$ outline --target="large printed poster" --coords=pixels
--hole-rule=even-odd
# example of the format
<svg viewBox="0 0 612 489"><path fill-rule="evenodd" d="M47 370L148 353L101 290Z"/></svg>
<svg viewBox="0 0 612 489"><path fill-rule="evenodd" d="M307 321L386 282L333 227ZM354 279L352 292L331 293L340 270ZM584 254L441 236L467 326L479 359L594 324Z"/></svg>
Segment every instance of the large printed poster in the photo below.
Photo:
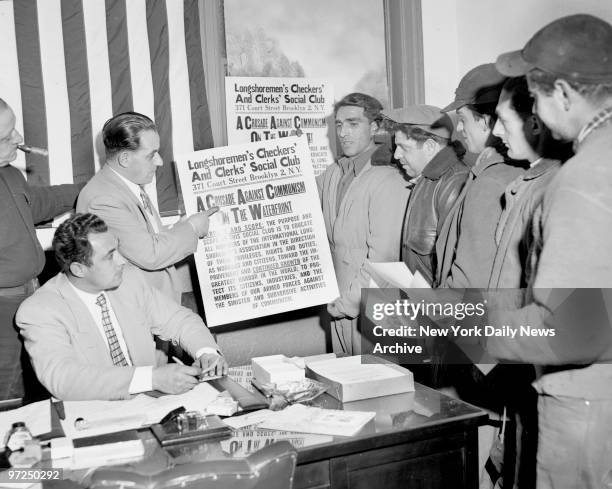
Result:
<svg viewBox="0 0 612 489"><path fill-rule="evenodd" d="M309 144L311 160L315 175L322 173L328 165L334 162L332 150L335 142L335 129L333 123L329 126L329 121L333 121L333 91L330 83L325 80L301 78L243 77L226 77L226 105L228 145L250 142L271 140L294 135L305 135Z"/></svg>
<svg viewBox="0 0 612 489"><path fill-rule="evenodd" d="M326 303L338 297L338 290L306 138L301 136L203 150L181 156L176 160L187 215L217 206L221 210L212 216L209 234L200 242L195 259L208 325L214 326Z"/></svg>

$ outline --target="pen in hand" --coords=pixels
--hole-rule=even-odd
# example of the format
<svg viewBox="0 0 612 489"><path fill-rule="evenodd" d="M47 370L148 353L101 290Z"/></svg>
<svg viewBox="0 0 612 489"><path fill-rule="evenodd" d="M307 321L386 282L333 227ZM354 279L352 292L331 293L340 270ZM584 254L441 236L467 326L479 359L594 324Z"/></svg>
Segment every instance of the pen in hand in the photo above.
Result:
<svg viewBox="0 0 612 489"><path fill-rule="evenodd" d="M207 368L202 370L200 377L201 378L210 371L215 369L219 361L220 356L217 356L217 358L215 360L212 365L211 365Z"/></svg>
<svg viewBox="0 0 612 489"><path fill-rule="evenodd" d="M202 370L200 374L200 379L201 379L209 372L215 369L218 363L220 357L217 357L217 358L212 365L211 365L207 368ZM178 357L174 356L171 357L174 361L174 362L181 365L185 365Z"/></svg>

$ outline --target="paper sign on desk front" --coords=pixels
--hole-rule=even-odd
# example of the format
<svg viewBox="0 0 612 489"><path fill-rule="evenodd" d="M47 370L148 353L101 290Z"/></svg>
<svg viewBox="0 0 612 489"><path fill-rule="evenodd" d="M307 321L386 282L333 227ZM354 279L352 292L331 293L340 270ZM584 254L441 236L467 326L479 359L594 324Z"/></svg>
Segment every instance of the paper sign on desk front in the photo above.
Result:
<svg viewBox="0 0 612 489"><path fill-rule="evenodd" d="M203 302L209 326L215 326L327 303L337 298L339 294L306 138L302 136L199 151L181 156L176 160L187 215L219 205L220 211L212 216L208 235L200 241L195 259Z"/></svg>

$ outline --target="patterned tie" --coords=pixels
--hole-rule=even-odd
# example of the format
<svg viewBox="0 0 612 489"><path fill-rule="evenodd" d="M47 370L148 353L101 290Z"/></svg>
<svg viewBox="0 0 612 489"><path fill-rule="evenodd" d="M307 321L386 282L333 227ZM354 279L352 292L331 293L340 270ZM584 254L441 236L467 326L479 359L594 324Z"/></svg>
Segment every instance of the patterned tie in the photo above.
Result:
<svg viewBox="0 0 612 489"><path fill-rule="evenodd" d="M115 366L128 366L128 363L122 350L115 332L111 319L109 310L105 296L101 293L97 298L96 303L101 309L102 323L109 347L112 361Z"/></svg>
<svg viewBox="0 0 612 489"><path fill-rule="evenodd" d="M154 221L158 228L161 229L161 221L159 215L154 207L150 198L144 188L140 186L140 197L143 204L143 207L148 214Z"/></svg>
<svg viewBox="0 0 612 489"><path fill-rule="evenodd" d="M141 188L140 186L140 195L143 205L144 209L152 216L154 215L154 212L152 203L148 195L142 186Z"/></svg>

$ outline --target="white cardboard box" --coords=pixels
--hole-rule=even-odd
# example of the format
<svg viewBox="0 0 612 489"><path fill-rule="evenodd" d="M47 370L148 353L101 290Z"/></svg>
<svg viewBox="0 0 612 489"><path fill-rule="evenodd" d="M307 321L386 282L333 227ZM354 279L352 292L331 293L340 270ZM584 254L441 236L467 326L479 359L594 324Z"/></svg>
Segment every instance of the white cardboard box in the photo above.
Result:
<svg viewBox="0 0 612 489"><path fill-rule="evenodd" d="M397 394L414 391L414 385L413 374L408 370L398 365L370 356L370 360L377 363L362 363L360 355L349 357L343 357L325 361L316 362L308 366L308 377L322 382L328 385L327 393L343 402L347 402Z"/></svg>
<svg viewBox="0 0 612 489"><path fill-rule="evenodd" d="M299 381L305 379L305 372L303 368L300 368L293 363L284 355L273 355L269 356L252 358L253 377L259 382L263 384L281 384L286 382Z"/></svg>

